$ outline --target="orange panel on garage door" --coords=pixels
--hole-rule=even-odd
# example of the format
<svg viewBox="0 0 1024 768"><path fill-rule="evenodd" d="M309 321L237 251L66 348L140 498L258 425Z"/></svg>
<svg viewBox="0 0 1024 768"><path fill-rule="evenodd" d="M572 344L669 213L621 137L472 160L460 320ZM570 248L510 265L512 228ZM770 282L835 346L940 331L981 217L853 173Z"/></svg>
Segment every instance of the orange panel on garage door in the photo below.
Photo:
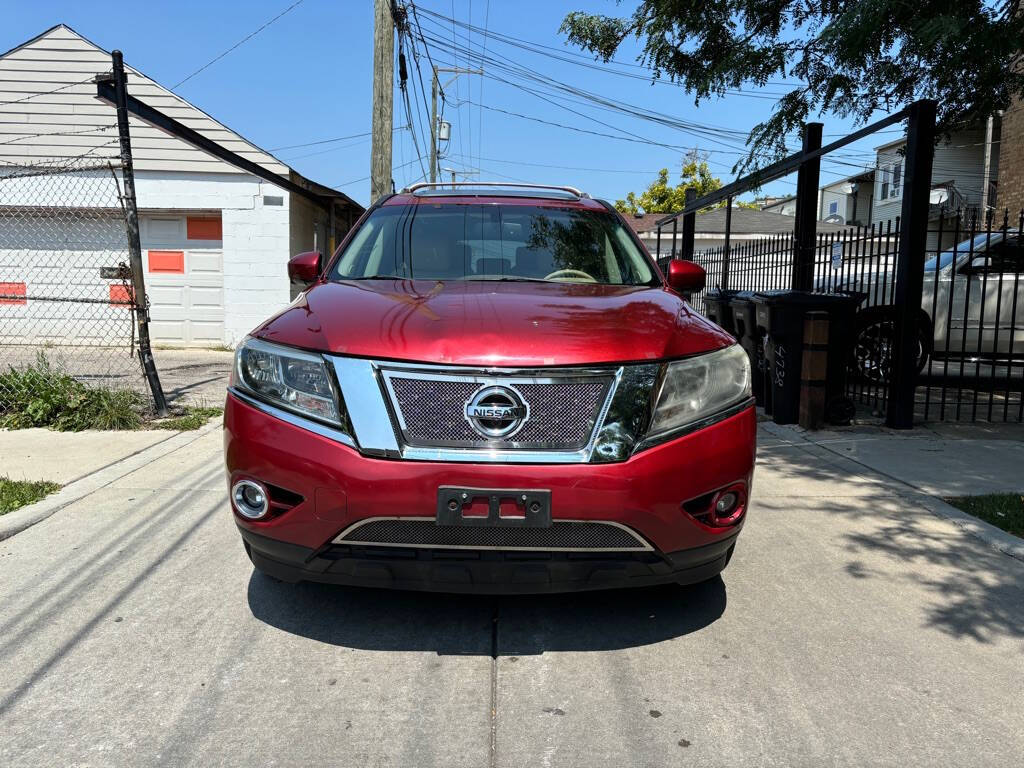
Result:
<svg viewBox="0 0 1024 768"><path fill-rule="evenodd" d="M132 295L129 287L122 284L113 284L109 286L109 298L111 303L118 306L122 306L126 308L130 308L132 301Z"/></svg>
<svg viewBox="0 0 1024 768"><path fill-rule="evenodd" d="M184 251L172 251L148 250L149 267L149 271L155 273L184 273Z"/></svg>
<svg viewBox="0 0 1024 768"><path fill-rule="evenodd" d="M189 216L187 219L187 239L192 240L222 240L222 222L220 217L197 217Z"/></svg>
<svg viewBox="0 0 1024 768"><path fill-rule="evenodd" d="M23 282L0 282L0 304L13 304L24 305L28 301L24 298L17 298L26 296L26 284Z"/></svg>

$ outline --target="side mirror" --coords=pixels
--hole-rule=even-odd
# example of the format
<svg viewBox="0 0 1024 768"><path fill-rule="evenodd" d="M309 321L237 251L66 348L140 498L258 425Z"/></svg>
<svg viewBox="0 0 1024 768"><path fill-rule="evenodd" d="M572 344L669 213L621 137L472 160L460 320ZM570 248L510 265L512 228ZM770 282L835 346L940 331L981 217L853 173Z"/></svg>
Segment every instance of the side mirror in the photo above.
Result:
<svg viewBox="0 0 1024 768"><path fill-rule="evenodd" d="M310 251L297 254L288 261L288 275L291 282L301 284L304 288L309 286L318 279L322 257L319 251Z"/></svg>
<svg viewBox="0 0 1024 768"><path fill-rule="evenodd" d="M694 262L680 259L669 261L667 279L669 287L680 293L689 294L698 292L704 289L706 282L706 273L704 269Z"/></svg>

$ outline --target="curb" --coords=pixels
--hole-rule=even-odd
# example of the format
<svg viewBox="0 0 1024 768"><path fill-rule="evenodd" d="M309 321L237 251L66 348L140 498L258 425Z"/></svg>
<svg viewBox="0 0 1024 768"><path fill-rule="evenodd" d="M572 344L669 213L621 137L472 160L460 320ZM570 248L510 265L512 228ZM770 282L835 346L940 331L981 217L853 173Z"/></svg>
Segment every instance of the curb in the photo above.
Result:
<svg viewBox="0 0 1024 768"><path fill-rule="evenodd" d="M859 475L873 475L902 486L899 495L916 503L925 511L948 520L967 534L981 541L990 548L1024 563L1024 540L950 505L941 498L928 493L895 476L874 468L827 446L807 438L805 434L779 427L773 424L761 424L762 428L774 437L788 441L789 445L805 450L813 448L829 454L830 459L855 465Z"/></svg>
<svg viewBox="0 0 1024 768"><path fill-rule="evenodd" d="M0 517L0 541L7 539L46 519L55 513L161 457L177 450L222 427L222 421L217 419L194 431L176 433L166 439L140 450L70 482L55 493L35 503L9 513Z"/></svg>

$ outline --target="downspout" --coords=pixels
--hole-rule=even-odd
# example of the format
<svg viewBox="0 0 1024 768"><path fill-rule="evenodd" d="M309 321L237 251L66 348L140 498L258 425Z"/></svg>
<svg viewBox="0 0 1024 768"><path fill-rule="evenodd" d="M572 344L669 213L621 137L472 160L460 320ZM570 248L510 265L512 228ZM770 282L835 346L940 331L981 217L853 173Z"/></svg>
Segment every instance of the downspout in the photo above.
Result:
<svg viewBox="0 0 1024 768"><path fill-rule="evenodd" d="M987 119L986 126L984 158L983 183L981 193L981 211L985 221L988 219L989 199L989 192L991 173L992 141L993 137L993 117L991 114Z"/></svg>

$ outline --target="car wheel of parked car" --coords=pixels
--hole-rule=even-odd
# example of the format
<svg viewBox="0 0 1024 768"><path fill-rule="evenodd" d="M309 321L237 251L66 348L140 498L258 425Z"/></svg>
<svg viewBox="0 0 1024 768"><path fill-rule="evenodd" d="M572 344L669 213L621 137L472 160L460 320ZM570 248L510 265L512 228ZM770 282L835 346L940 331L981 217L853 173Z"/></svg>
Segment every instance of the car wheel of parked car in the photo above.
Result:
<svg viewBox="0 0 1024 768"><path fill-rule="evenodd" d="M888 380L895 340L895 329L896 317L892 309L871 308L858 313L855 325L850 364L853 373L866 380L874 382L884 382ZM920 318L918 325L918 339L916 368L918 372L923 371L931 352L931 333L924 318Z"/></svg>

